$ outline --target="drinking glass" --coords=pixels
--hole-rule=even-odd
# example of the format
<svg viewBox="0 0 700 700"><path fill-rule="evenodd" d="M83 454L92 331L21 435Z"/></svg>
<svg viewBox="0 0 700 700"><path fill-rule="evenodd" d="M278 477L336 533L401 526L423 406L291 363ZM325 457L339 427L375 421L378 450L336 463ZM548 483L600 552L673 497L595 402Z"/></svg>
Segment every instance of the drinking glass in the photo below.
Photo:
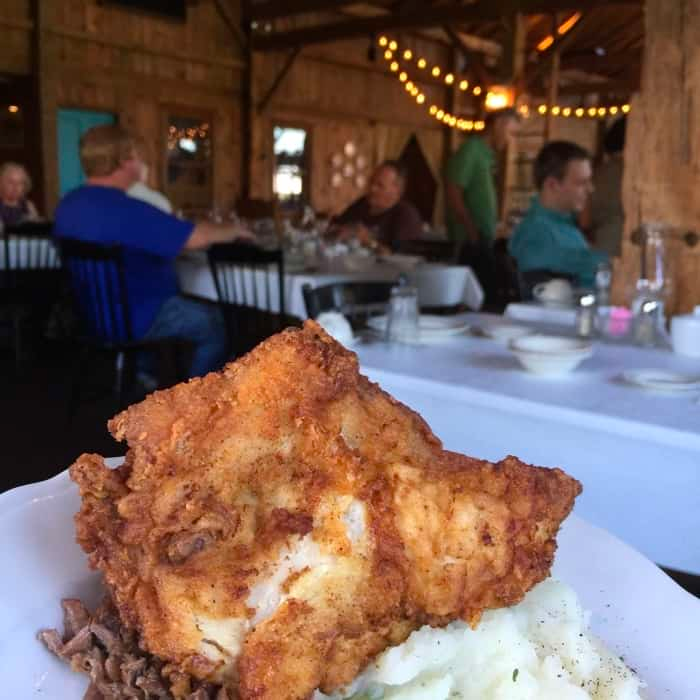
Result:
<svg viewBox="0 0 700 700"><path fill-rule="evenodd" d="M388 309L386 328L386 339L390 342L394 342L410 344L418 342L419 333L419 316L417 291L415 287L406 285L394 287L391 292Z"/></svg>

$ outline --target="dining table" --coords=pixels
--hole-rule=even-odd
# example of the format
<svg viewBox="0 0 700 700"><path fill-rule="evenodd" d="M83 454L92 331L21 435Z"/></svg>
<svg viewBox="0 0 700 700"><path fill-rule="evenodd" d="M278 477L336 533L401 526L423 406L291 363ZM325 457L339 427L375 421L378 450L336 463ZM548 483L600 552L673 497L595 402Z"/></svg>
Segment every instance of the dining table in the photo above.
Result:
<svg viewBox="0 0 700 700"><path fill-rule="evenodd" d="M342 258L326 261L309 268L285 266L284 275L286 314L302 319L308 318L302 290L306 283L313 288L340 282L396 282L403 274L410 278L412 271L392 262L391 256L364 261L360 269L345 263ZM463 304L468 308L479 309L483 301L483 292L471 268L436 264L417 265L421 272L415 279L419 285L424 281L431 291L426 300L434 303L442 297L446 300L445 306ZM211 300L217 299L215 286L205 251L187 251L176 259L176 269L181 292L185 294ZM266 310L278 312L277 278L264 270L256 270L250 284L255 284L260 291L256 298L262 300L270 299L272 308ZM270 285L270 294L265 294L267 274Z"/></svg>
<svg viewBox="0 0 700 700"><path fill-rule="evenodd" d="M437 342L416 345L389 343L369 333L353 344L362 372L403 403L421 414L447 449L496 462L511 454L528 463L564 469L583 484L583 493L576 501L575 513L627 542L653 561L665 567L700 575L700 390L676 393L645 390L626 382L622 374L633 369L663 370L700 375L700 361L676 355L669 350L593 341L593 355L572 372L560 377L545 377L526 372L505 344L491 339L479 331L488 324L502 322L504 318L487 314L464 314L472 332L445 336ZM560 327L553 332L572 335L574 330Z"/></svg>

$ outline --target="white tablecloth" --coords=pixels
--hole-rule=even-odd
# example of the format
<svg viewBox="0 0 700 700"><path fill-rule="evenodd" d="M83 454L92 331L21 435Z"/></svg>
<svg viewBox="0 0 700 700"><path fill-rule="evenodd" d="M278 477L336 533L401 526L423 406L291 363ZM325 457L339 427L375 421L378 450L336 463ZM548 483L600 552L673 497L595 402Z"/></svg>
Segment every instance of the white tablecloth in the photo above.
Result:
<svg viewBox="0 0 700 700"><path fill-rule="evenodd" d="M426 274L420 273L417 278L419 298L423 304L448 306L464 303L471 308L478 309L483 301L483 292L470 268L436 265L425 265ZM302 319L307 317L302 291L303 284L309 284L314 287L345 281L396 281L401 273L399 269L386 263L378 263L361 272L334 270L296 273L285 272L285 301L287 313ZM216 291L205 253L198 251L185 254L177 262L177 271L182 293L216 300ZM272 311L277 311L278 292L276 275L269 276L272 305ZM265 272L256 273L255 283L258 288L258 298L265 299Z"/></svg>
<svg viewBox="0 0 700 700"><path fill-rule="evenodd" d="M363 370L397 398L421 413L449 449L496 461L511 453L528 462L548 466L561 466L583 483L584 491L575 508L579 515L619 536L657 563L700 575L700 408L697 395L666 395L649 392L626 385L618 378L624 369L653 368L700 373L700 362L676 356L668 351L596 343L594 355L571 374L560 378L543 378L524 372L505 347L489 339L461 336L440 344L421 347L393 346L378 342L356 346ZM478 323L484 316L467 315Z"/></svg>

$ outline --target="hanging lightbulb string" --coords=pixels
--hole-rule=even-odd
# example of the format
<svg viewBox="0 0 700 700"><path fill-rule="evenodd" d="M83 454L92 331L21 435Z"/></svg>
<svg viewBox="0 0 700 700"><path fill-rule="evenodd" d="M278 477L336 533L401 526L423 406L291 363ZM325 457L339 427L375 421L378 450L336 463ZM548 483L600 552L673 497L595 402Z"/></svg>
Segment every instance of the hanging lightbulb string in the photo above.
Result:
<svg viewBox="0 0 700 700"><path fill-rule="evenodd" d="M395 74L404 87L407 93L415 99L417 104L422 105L426 104L426 96L411 78L398 59L399 56L405 64L413 61L414 55L410 49L406 49L400 52L397 42L381 35L378 40L378 44L385 49L384 58L389 65L390 71ZM445 125L465 131L479 131L485 129L485 123L481 120L462 119L435 104L431 104L428 108L428 114ZM445 73L443 79L447 86L455 84L455 76L451 73ZM435 64L430 71L432 76L437 80L443 73L441 68ZM466 79L461 79L457 84L460 90L467 91L470 87L470 82ZM482 94L483 88L479 85L471 86L472 94L478 97ZM428 67L426 59L418 58L415 65L422 70Z"/></svg>
<svg viewBox="0 0 700 700"><path fill-rule="evenodd" d="M409 49L401 50L397 41L381 35L378 39L378 45L384 49L384 59L389 65L390 72L396 74L408 94L416 99L417 104L422 105L426 103L426 97L411 77L403 64L411 64L415 61L415 66L420 70L428 70L428 61L422 57L415 58L413 51ZM628 113L632 110L628 103L603 106L577 107L541 104L537 108L537 113L543 116L550 114L555 117L574 118L604 118ZM448 86L456 85L462 92L468 92L475 97L493 98L496 93L492 94L485 86L471 84L467 78L458 76L451 72L446 72L436 63L429 70L429 74L437 81L441 79ZM446 124L467 131L484 129L484 122L480 120L464 120L432 103L428 110L429 115ZM523 117L529 117L531 110L527 105L522 105L518 110Z"/></svg>

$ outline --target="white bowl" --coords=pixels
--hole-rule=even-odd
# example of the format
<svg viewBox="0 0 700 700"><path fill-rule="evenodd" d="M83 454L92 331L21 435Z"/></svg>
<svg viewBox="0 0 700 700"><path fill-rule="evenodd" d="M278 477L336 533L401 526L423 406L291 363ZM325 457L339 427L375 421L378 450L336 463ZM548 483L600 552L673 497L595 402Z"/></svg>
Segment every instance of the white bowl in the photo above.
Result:
<svg viewBox="0 0 700 700"><path fill-rule="evenodd" d="M504 323L493 323L482 328L484 335L498 342L506 344L518 338L534 334L535 331L526 326L516 324Z"/></svg>
<svg viewBox="0 0 700 700"><path fill-rule="evenodd" d="M509 348L526 370L544 376L557 376L565 374L573 370L585 359L591 356L593 348L590 342L582 339L555 336L539 335L529 335L512 340L509 344Z"/></svg>

